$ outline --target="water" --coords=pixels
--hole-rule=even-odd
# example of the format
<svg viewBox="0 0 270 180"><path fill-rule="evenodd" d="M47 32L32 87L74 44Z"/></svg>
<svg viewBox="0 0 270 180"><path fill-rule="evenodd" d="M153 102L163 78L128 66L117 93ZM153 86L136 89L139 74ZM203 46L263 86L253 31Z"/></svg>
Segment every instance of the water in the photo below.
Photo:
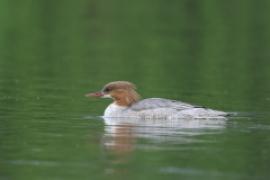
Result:
<svg viewBox="0 0 270 180"><path fill-rule="evenodd" d="M269 179L270 149L270 60L270 47L269 0L256 1L252 0L213 2L209 0L201 1L124 1L120 0L110 1L81 0L68 2L39 0L14 1L2 0L0 7L0 101L0 179L117 179L123 178L138 179ZM151 121L141 123L131 119L119 120L104 120L99 117L111 100L86 99L83 94L100 89L106 83L115 80L128 80L137 84L139 93L144 97L160 97L180 100L230 112L236 112L240 114L225 121L200 121L196 120L169 122Z"/></svg>

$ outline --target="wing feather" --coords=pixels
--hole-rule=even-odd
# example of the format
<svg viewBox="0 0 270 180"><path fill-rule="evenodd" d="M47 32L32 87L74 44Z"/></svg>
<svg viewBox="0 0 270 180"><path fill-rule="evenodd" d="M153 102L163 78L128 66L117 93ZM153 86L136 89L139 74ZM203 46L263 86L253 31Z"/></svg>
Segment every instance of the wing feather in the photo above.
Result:
<svg viewBox="0 0 270 180"><path fill-rule="evenodd" d="M148 110L158 108L172 108L180 111L183 110L193 108L199 108L199 106L195 106L190 104L179 101L166 99L158 98L148 98L150 99L145 99L138 102L134 104L130 107L132 111L133 110L135 111Z"/></svg>

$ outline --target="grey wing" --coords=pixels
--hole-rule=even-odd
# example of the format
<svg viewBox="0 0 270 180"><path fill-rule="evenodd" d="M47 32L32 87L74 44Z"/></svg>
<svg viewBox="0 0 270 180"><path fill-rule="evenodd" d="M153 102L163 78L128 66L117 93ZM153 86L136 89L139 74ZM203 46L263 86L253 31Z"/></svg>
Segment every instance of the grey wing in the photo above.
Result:
<svg viewBox="0 0 270 180"><path fill-rule="evenodd" d="M148 98L150 99L145 99L138 102L132 105L130 108L135 111L139 111L143 110L159 108L170 108L175 109L181 111L186 109L200 107L198 106L194 106L190 104L179 101L166 99L158 98Z"/></svg>

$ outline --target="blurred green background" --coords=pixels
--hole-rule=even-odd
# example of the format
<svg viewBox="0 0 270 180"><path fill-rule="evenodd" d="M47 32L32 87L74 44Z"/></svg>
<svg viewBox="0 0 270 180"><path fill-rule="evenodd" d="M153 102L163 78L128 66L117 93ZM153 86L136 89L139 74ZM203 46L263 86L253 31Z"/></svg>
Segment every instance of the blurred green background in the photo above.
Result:
<svg viewBox="0 0 270 180"><path fill-rule="evenodd" d="M269 136L270 80L270 1L266 0L257 1L253 0L222 1L206 0L138 0L134 1L114 0L78 0L74 1L48 0L0 0L0 118L1 122L0 139L0 179L79 179L104 178L108 177L118 179L122 173L131 178L150 179L186 178L197 179L199 175L204 179L249 179L267 179L270 160ZM232 121L228 129L220 135L221 140L216 140L217 136L195 137L214 141L213 143L199 144L188 143L186 150L181 149L182 144L175 140L171 145L168 141L166 145L175 148L172 152L168 150L139 149L144 145L152 145L157 148L163 145L144 139L138 139L137 150L129 161L119 167L121 173L111 177L114 162L108 166L109 157L104 158L105 154L100 146L104 130L103 122L95 118L90 120L82 117L101 115L109 101L87 100L83 95L89 91L96 91L109 81L126 80L136 83L143 97L163 97L195 103L226 111L242 112L254 114L264 114L264 117ZM157 169L171 164L177 167L185 167L182 171L173 170L167 176ZM200 171L186 170L186 166ZM197 148L210 152L205 154ZM121 166L125 166L123 172Z"/></svg>
<svg viewBox="0 0 270 180"><path fill-rule="evenodd" d="M145 89L153 88L165 90L169 87L177 87L176 93L180 89L208 92L214 90L218 92L229 93L235 97L241 96L249 101L257 92L270 88L265 78L269 78L269 50L270 44L269 1L263 0L258 2L253 0L226 1L218 2L209 0L199 1L190 1L186 0L165 2L166 1L119 1L96 1L90 0L68 1L46 1L38 0L12 1L2 0L0 5L1 21L0 37L1 41L1 77L16 79L20 78L31 84L34 79L61 79L71 85L78 85L78 81L84 83L88 83L89 88L97 84L98 87L109 81L125 79L132 81Z"/></svg>

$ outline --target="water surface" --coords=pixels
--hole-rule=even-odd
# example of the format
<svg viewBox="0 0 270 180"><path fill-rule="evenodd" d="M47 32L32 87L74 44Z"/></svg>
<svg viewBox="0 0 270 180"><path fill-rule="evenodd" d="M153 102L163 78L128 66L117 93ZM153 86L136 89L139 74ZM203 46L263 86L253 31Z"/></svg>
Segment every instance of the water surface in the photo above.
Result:
<svg viewBox="0 0 270 180"><path fill-rule="evenodd" d="M269 1L265 0L258 1L252 0L213 2L209 0L201 1L157 1L152 0L124 1L84 0L63 2L59 1L36 0L16 1L2 0L0 8L0 103L0 179L51 179L122 179L127 177L131 179L252 179L269 179L270 149L270 60L270 46ZM196 120L171 122L137 122L132 120L109 123L100 117L110 100L86 99L84 93L99 90L105 83L116 80L128 80L137 84L139 93L144 97L160 97L180 100L224 111L241 113L241 116L233 117L225 121L200 121Z"/></svg>

